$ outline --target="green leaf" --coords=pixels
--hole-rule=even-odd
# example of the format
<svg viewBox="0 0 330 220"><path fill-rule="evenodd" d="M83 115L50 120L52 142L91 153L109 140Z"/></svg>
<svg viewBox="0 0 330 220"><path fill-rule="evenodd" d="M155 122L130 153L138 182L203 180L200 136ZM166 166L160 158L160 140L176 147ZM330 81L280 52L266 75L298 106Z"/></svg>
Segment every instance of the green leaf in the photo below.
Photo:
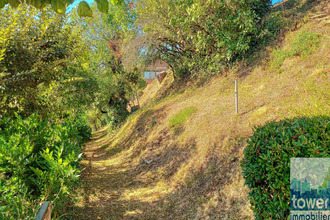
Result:
<svg viewBox="0 0 330 220"><path fill-rule="evenodd" d="M117 6L119 6L123 4L125 2L122 0L111 0L111 4Z"/></svg>
<svg viewBox="0 0 330 220"><path fill-rule="evenodd" d="M73 0L66 0L67 5L69 5L73 3L75 1Z"/></svg>
<svg viewBox="0 0 330 220"><path fill-rule="evenodd" d="M10 5L14 8L15 8L19 6L20 2L19 0L10 0L8 1Z"/></svg>
<svg viewBox="0 0 330 220"><path fill-rule="evenodd" d="M51 5L53 10L60 14L63 14L64 15L66 11L66 2L63 0L51 0Z"/></svg>
<svg viewBox="0 0 330 220"><path fill-rule="evenodd" d="M30 0L26 2L29 4L30 4L36 8L41 9L45 7L46 5L50 3L50 2L42 0Z"/></svg>
<svg viewBox="0 0 330 220"><path fill-rule="evenodd" d="M6 212L4 211L8 210L8 206L0 206L0 211L2 212Z"/></svg>
<svg viewBox="0 0 330 220"><path fill-rule="evenodd" d="M81 17L92 17L92 11L89 6L87 2L85 1L83 1L79 3L78 8L78 15Z"/></svg>
<svg viewBox="0 0 330 220"><path fill-rule="evenodd" d="M96 0L98 10L104 13L108 13L109 4L108 6L108 0Z"/></svg>
<svg viewBox="0 0 330 220"><path fill-rule="evenodd" d="M8 2L7 0L0 0L0 9L4 7Z"/></svg>

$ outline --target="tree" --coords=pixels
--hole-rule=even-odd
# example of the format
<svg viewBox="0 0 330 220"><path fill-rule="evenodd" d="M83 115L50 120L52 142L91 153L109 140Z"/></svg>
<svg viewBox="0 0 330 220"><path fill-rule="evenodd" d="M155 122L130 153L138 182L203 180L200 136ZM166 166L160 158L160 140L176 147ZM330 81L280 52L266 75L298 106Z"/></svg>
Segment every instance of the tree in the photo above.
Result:
<svg viewBox="0 0 330 220"><path fill-rule="evenodd" d="M151 56L165 60L171 67L177 76L186 76L195 71L201 68L208 68L213 65L217 64L225 65L233 61L240 55L248 51L252 38L255 37L260 19L270 7L270 0L261 0L260 4L253 0L234 0L230 1L222 0L218 1L200 0L179 1L171 0L142 0L137 3L138 25L142 31L139 38L143 38L145 43L139 51L143 50ZM220 66L216 65L214 69L218 70Z"/></svg>
<svg viewBox="0 0 330 220"><path fill-rule="evenodd" d="M111 122L116 125L125 119L128 114L127 107L128 101L139 80L141 74L137 71L132 69L125 69L123 66L123 54L122 49L126 39L127 34L134 28L134 24L135 16L130 7L123 5L118 6L110 5L108 14L97 12L95 12L93 18L81 18L79 21L82 27L81 35L84 40L84 44L89 49L88 67L88 71L94 73L98 83L99 89L96 95L94 106L107 116L108 122ZM92 11L96 6L92 5Z"/></svg>
<svg viewBox="0 0 330 220"><path fill-rule="evenodd" d="M77 65L78 58L82 53L82 46L79 41L79 35L72 32L72 28L65 18L47 9L40 11L24 4L22 4L15 9L5 8L1 10L1 22L4 34L0 42L0 51L2 51L2 59L0 62L0 83L1 87L0 92L0 110L2 114L13 114L13 112L22 112L27 115L31 114L32 112L40 110L44 104L42 99L41 94L54 87L58 82L74 76L74 66Z"/></svg>

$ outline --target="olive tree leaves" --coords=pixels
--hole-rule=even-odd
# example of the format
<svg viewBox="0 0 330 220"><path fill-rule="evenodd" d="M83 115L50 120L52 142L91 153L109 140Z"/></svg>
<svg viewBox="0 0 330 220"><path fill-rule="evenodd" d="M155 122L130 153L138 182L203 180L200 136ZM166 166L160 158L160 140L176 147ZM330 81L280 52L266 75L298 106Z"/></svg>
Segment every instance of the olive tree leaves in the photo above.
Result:
<svg viewBox="0 0 330 220"><path fill-rule="evenodd" d="M98 10L104 13L108 13L108 11L109 5L107 0L96 0Z"/></svg>
<svg viewBox="0 0 330 220"><path fill-rule="evenodd" d="M26 3L38 9L42 9L48 5L50 5L53 10L58 13L64 15L66 11L67 6L73 3L76 0L27 0ZM81 17L92 17L92 11L90 7L86 1L83 1L78 4L78 15ZM108 13L109 4L108 0L96 0L97 7L100 12L104 13ZM17 7L21 4L21 0L0 0L0 9L7 5L8 3L11 7L15 8ZM121 6L125 4L124 0L111 0L111 4L115 6Z"/></svg>
<svg viewBox="0 0 330 220"><path fill-rule="evenodd" d="M60 14L65 14L66 8L68 4L68 2L64 0L51 0L51 6L54 11Z"/></svg>
<svg viewBox="0 0 330 220"><path fill-rule="evenodd" d="M0 8L3 8L8 2L5 0L0 0Z"/></svg>
<svg viewBox="0 0 330 220"><path fill-rule="evenodd" d="M79 3L77 11L79 16L82 17L92 17L92 12L87 2L85 1L83 1Z"/></svg>

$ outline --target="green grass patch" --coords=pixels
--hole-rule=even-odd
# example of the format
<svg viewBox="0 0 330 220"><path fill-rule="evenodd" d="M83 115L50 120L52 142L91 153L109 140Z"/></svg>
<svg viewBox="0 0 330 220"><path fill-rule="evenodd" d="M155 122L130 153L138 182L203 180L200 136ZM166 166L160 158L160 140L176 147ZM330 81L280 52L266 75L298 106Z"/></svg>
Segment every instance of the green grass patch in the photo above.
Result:
<svg viewBox="0 0 330 220"><path fill-rule="evenodd" d="M279 49L278 48L273 51L273 55L274 59L272 60L270 64L273 69L280 67L286 59L290 57L290 52L289 50Z"/></svg>
<svg viewBox="0 0 330 220"><path fill-rule="evenodd" d="M315 51L318 47L320 44L320 37L321 35L317 33L310 32L304 31L306 30L301 30L295 39L292 45L290 53L293 56L305 56L309 55Z"/></svg>
<svg viewBox="0 0 330 220"><path fill-rule="evenodd" d="M300 30L297 35L293 41L290 49L275 49L272 54L273 55L273 59L270 63L271 68L276 69L274 68L279 68L287 58L290 58L296 56L308 57L308 55L312 54L319 46L321 41L320 36L321 38L321 35L317 33L309 32L304 29Z"/></svg>
<svg viewBox="0 0 330 220"><path fill-rule="evenodd" d="M197 108L192 106L191 106L184 109L175 115L171 118L170 118L169 122L169 126L174 128L174 130L176 133L179 132L186 121L191 115L197 111Z"/></svg>

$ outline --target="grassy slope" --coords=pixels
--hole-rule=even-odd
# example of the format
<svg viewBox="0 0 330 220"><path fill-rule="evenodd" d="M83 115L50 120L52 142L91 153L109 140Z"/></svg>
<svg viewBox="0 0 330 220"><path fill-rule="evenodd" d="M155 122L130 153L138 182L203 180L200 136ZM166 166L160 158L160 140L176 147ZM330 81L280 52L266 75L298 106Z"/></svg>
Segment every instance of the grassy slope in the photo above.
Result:
<svg viewBox="0 0 330 220"><path fill-rule="evenodd" d="M117 218L134 219L249 219L253 216L247 197L248 190L241 174L240 162L242 158L246 138L251 135L253 126L263 124L267 121L305 115L330 114L329 78L330 72L330 35L329 16L320 18L315 15L329 11L329 4L324 2L305 14L295 30L283 35L281 40L276 45L279 49L275 50L275 46L269 48L239 65L224 76L214 77L202 85L191 83L179 88L173 84L173 80L169 75L160 87L156 81L147 87L141 99L142 108L130 116L125 124L114 134L110 136L104 135L96 138L86 148L87 159L82 164L87 168L84 174L84 180L88 183L85 189L87 195L77 209L81 218L92 219ZM317 45L313 50L311 47L293 48L294 42L304 41L306 32L315 33L308 44ZM239 77L239 115L234 114L234 78ZM299 52L289 52L294 50Z"/></svg>

